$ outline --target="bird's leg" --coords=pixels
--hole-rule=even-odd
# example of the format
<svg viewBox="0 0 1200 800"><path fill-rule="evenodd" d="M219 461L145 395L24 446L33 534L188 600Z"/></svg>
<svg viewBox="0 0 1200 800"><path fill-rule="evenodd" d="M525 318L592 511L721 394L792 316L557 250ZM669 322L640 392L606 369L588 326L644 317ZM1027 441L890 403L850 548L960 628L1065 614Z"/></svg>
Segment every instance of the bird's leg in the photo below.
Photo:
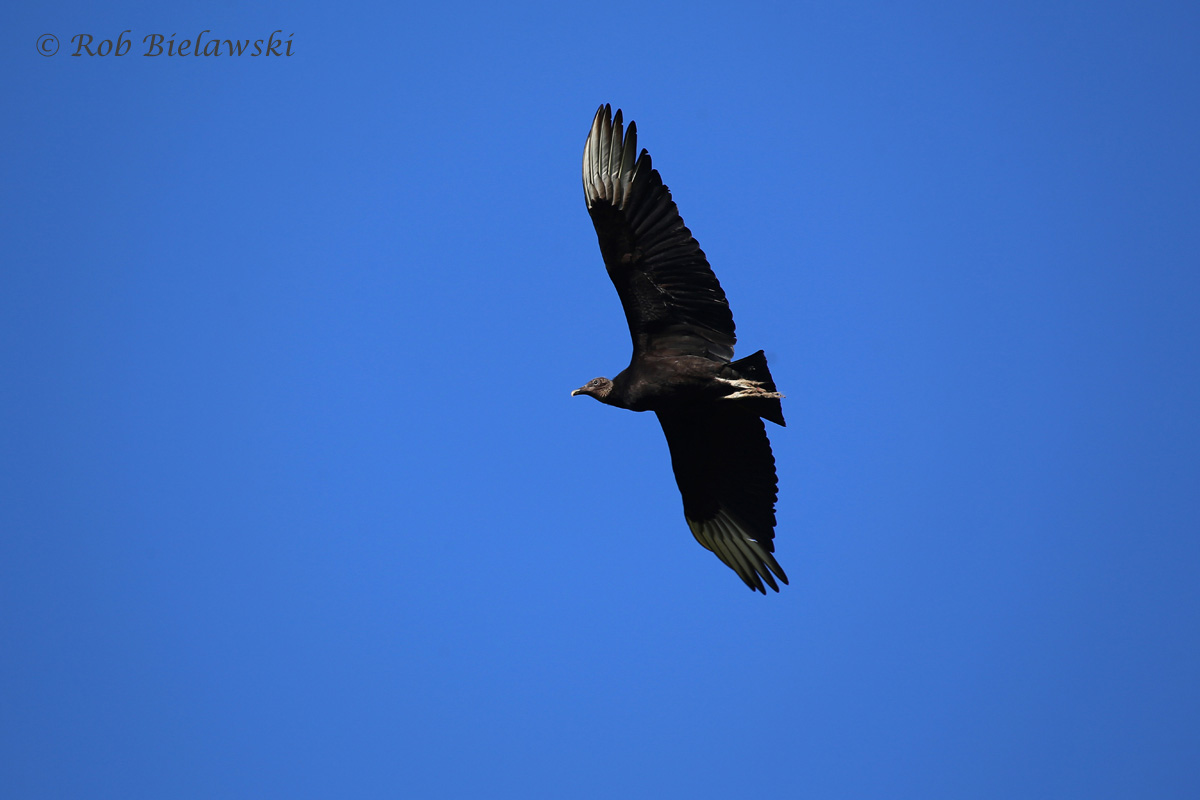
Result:
<svg viewBox="0 0 1200 800"><path fill-rule="evenodd" d="M738 390L727 395L723 395L721 399L739 399L750 398L773 399L783 399L784 395L778 392L773 392L765 390L762 382L745 379L731 379L717 378L718 381Z"/></svg>
<svg viewBox="0 0 1200 800"><path fill-rule="evenodd" d="M720 399L738 399L749 398L772 399L784 399L786 396L778 392L770 392L760 389L745 390L724 396Z"/></svg>

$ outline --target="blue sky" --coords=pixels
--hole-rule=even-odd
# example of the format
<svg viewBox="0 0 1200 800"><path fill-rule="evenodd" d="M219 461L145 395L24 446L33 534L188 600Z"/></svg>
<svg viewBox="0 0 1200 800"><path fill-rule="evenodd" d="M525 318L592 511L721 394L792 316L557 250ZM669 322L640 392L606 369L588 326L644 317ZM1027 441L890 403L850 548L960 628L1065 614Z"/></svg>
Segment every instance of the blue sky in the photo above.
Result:
<svg viewBox="0 0 1200 800"><path fill-rule="evenodd" d="M1186 3L654 4L197 4L52 2L4 10L0 329L0 794L7 798L446 797L1193 798L1200 792L1200 375L1200 11ZM569 390L628 363L629 337L584 207L578 166L592 113L606 101L630 117L730 297L742 355L767 350L790 427L771 431L780 479L777 552L793 583L779 595L756 596L689 535L656 420L569 397ZM293 57L143 57L145 35L188 37L293 40ZM128 29L133 49L123 57L71 57L73 35L113 38ZM61 41L56 56L37 53L45 32Z"/></svg>

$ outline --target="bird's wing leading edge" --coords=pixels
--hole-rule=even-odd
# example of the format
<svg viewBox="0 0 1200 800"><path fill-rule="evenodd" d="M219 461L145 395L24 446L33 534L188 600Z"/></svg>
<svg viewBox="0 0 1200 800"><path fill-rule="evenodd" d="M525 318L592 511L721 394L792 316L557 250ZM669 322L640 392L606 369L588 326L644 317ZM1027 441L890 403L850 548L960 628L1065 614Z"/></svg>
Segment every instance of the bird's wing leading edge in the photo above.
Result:
<svg viewBox="0 0 1200 800"><path fill-rule="evenodd" d="M583 182L588 210L595 226L606 267L622 301L636 352L663 355L699 355L729 362L736 339L733 318L724 293L705 256L682 219L675 204L645 150L637 153L636 126L632 121L624 134L620 109L613 118L608 104L597 110L583 153Z"/></svg>
<svg viewBox="0 0 1200 800"><path fill-rule="evenodd" d="M708 406L656 411L668 443L677 484L681 492L686 520L696 540L732 569L752 589L765 593L764 585L779 591L772 574L785 584L789 581L773 555L777 481L774 459L762 420L738 409Z"/></svg>

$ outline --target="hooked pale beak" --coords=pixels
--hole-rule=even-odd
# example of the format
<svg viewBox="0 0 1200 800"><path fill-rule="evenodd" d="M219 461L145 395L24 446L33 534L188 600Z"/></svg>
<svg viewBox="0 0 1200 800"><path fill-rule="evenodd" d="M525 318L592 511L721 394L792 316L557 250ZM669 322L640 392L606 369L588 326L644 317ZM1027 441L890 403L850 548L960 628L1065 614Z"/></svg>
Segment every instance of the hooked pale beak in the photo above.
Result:
<svg viewBox="0 0 1200 800"><path fill-rule="evenodd" d="M585 393L582 387L580 388L572 391L571 394L572 397Z"/></svg>

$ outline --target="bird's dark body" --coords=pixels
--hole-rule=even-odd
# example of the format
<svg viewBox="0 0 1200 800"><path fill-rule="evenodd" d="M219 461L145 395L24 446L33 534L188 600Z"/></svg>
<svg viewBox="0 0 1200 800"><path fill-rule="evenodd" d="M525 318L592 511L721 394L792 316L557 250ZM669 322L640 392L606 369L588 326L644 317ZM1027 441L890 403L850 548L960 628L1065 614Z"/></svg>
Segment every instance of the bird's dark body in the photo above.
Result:
<svg viewBox="0 0 1200 800"><path fill-rule="evenodd" d="M734 362L735 326L724 292L644 149L637 155L635 124L624 135L620 111L613 117L607 105L598 110L585 147L583 168L585 195L606 267L619 296L629 325L634 350L630 365L611 380L599 377L572 393L589 395L606 404L635 411L655 411L667 439L688 525L697 541L730 566L749 587L765 593L764 585L779 591L773 576L787 584L786 575L773 556L777 483L773 458L762 419L785 425L778 393L762 350Z"/></svg>
<svg viewBox="0 0 1200 800"><path fill-rule="evenodd" d="M742 362L726 362L706 357L688 355L646 356L634 359L628 367L613 378L611 391L600 402L634 411L669 411L702 403L715 403L739 392L738 381L760 380L760 372L755 369L760 360L765 371L765 357L760 351ZM784 426L778 399L737 398L744 408L757 403L763 417ZM768 372L764 384L769 384L769 392L776 391Z"/></svg>
<svg viewBox="0 0 1200 800"><path fill-rule="evenodd" d="M688 405L706 399L714 402L721 397L723 385L714 380L719 374L732 372L729 364L698 356L652 356L634 359L630 366L613 378L613 389L604 402L619 407L635 411L666 410L683 405Z"/></svg>

